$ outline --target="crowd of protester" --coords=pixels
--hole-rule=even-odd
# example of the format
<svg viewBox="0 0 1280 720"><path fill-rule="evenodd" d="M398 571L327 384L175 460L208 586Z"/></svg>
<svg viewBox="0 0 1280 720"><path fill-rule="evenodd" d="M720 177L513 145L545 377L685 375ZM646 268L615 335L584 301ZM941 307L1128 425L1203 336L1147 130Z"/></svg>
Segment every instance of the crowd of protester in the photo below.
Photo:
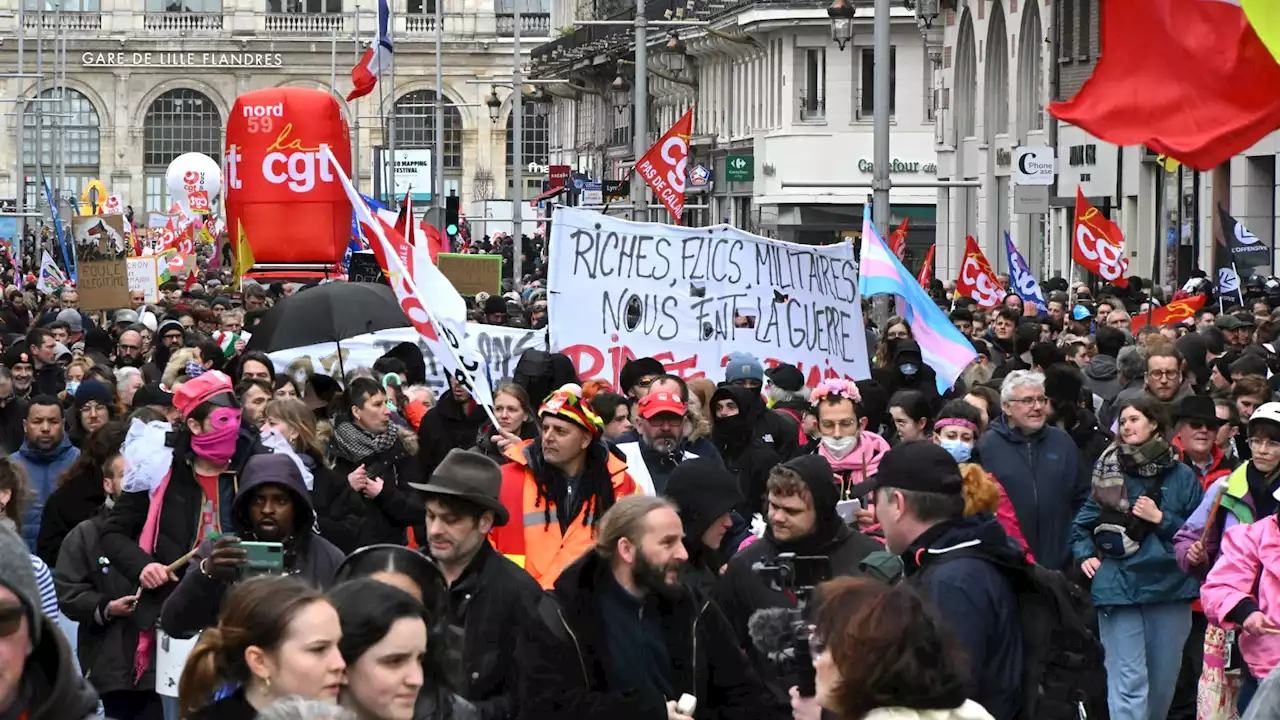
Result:
<svg viewBox="0 0 1280 720"><path fill-rule="evenodd" d="M1256 293L1173 327L1142 326L1139 296L1051 288L1046 308L1023 307L1015 297L994 310L949 300L950 320L972 341L978 357L953 388L941 392L907 321L897 316L870 328L871 378L854 382L731 352L719 377L680 378L652 357L629 359L614 382L580 378L567 356L529 349L494 393L492 416L458 383L431 394L421 359L398 349L341 377L286 375L246 342L278 299L307 288L252 285L233 293L216 273L110 313L82 312L72 286L46 297L28 287L5 290L0 394L0 719L344 718L406 720L783 718L967 720L1109 716L1117 720L1260 717L1277 707L1271 674L1280 658L1276 557L1280 427L1272 298ZM471 300L474 321L536 328L546 325L545 292L538 264L521 290Z"/></svg>

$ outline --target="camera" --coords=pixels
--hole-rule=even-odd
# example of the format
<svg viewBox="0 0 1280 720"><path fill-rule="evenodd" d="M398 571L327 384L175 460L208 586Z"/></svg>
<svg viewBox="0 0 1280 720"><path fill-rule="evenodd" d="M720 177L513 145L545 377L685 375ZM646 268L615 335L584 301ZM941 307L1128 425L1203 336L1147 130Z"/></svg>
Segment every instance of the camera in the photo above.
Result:
<svg viewBox="0 0 1280 720"><path fill-rule="evenodd" d="M811 632L807 612L817 585L831 579L833 570L828 556L798 556L793 553L779 553L771 563L763 561L752 564L752 571L773 590L787 594L795 603L795 608L769 608L757 610L749 620L748 631L754 646L783 673L796 675L798 691L802 697L812 697L815 692L815 680L809 641Z"/></svg>

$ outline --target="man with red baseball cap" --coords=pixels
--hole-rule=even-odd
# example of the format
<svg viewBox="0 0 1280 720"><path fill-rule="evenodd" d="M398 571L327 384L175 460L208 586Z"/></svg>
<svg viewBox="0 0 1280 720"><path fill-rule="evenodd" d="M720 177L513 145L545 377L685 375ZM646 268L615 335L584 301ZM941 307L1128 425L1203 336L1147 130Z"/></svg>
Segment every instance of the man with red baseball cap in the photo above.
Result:
<svg viewBox="0 0 1280 720"><path fill-rule="evenodd" d="M687 408L679 394L664 390L646 394L639 403L637 429L638 441L617 444L617 449L625 455L629 472L646 494L664 495L669 475L681 461L699 456L688 450L690 425L686 420Z"/></svg>

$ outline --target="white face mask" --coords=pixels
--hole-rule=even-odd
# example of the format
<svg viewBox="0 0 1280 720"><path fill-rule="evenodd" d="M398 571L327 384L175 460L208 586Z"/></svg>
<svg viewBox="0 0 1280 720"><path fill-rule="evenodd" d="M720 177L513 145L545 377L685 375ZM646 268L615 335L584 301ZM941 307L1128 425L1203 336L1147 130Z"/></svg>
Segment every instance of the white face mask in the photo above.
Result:
<svg viewBox="0 0 1280 720"><path fill-rule="evenodd" d="M821 443L832 456L837 459L841 459L849 454L854 448L857 441L857 436L833 437L824 437L821 438Z"/></svg>

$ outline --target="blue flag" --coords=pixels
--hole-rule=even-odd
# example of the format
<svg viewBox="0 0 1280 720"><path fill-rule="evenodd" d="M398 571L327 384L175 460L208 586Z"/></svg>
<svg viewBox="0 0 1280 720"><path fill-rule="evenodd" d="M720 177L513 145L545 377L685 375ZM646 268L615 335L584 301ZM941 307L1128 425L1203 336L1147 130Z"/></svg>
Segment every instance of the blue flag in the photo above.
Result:
<svg viewBox="0 0 1280 720"><path fill-rule="evenodd" d="M1030 270L1025 260L1013 243L1007 230L1004 235L1010 273L1010 281L1014 291L1023 301L1036 303L1040 310L1044 311L1047 305L1045 301L1040 287L1034 275Z"/></svg>
<svg viewBox="0 0 1280 720"><path fill-rule="evenodd" d="M78 281L77 267L72 262L68 254L67 242L59 216L58 207L56 203L47 178L43 178L43 182L46 198L50 208L56 234L64 261L64 265L73 281ZM72 203L73 213L76 206Z"/></svg>

